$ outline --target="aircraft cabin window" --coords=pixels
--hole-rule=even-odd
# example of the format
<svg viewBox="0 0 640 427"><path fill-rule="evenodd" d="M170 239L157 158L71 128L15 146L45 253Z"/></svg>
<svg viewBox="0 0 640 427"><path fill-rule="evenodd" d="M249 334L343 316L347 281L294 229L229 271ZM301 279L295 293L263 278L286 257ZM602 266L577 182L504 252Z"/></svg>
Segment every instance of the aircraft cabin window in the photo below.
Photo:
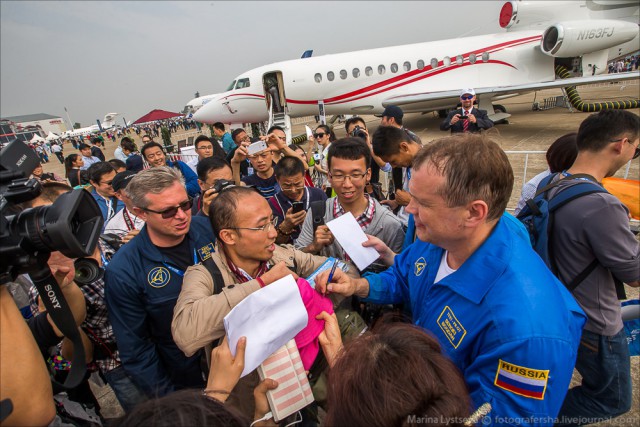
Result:
<svg viewBox="0 0 640 427"><path fill-rule="evenodd" d="M236 80L233 80L231 84L227 87L226 91L229 91L234 89L236 82Z"/></svg>
<svg viewBox="0 0 640 427"><path fill-rule="evenodd" d="M245 78L243 79L239 79L236 85L236 89L240 89L250 87L250 83L249 78Z"/></svg>
<svg viewBox="0 0 640 427"><path fill-rule="evenodd" d="M438 67L438 62L437 58L432 58L430 62L431 68L434 69Z"/></svg>
<svg viewBox="0 0 640 427"><path fill-rule="evenodd" d="M346 70L344 70L344 69L340 71L340 78L344 80L345 79L346 79L348 74Z"/></svg>
<svg viewBox="0 0 640 427"><path fill-rule="evenodd" d="M469 56L469 61L471 64L475 64L477 59L476 55L475 53L471 53Z"/></svg>
<svg viewBox="0 0 640 427"><path fill-rule="evenodd" d="M330 71L327 73L327 77L328 81L333 81L335 77L335 76L334 72Z"/></svg>
<svg viewBox="0 0 640 427"><path fill-rule="evenodd" d="M379 65L378 67L378 71L379 75L384 75L386 71L386 69L384 65Z"/></svg>
<svg viewBox="0 0 640 427"><path fill-rule="evenodd" d="M393 73L396 73L398 70L398 65L396 63L392 63L390 67L390 71Z"/></svg>
<svg viewBox="0 0 640 427"><path fill-rule="evenodd" d="M410 71L411 69L411 63L409 61L405 61L407 62L404 62L403 67L404 71Z"/></svg>
<svg viewBox="0 0 640 427"><path fill-rule="evenodd" d="M417 63L417 67L419 70L423 70L425 68L425 64L423 60L418 60Z"/></svg>
<svg viewBox="0 0 640 427"><path fill-rule="evenodd" d="M487 52L483 52L482 55L482 61L484 62L488 62L489 58L489 53Z"/></svg>
<svg viewBox="0 0 640 427"><path fill-rule="evenodd" d="M456 62L458 65L462 65L464 60L463 56L461 55L457 55L456 58Z"/></svg>
<svg viewBox="0 0 640 427"><path fill-rule="evenodd" d="M314 79L316 83L320 83L322 80L322 75L320 73L316 73L314 76Z"/></svg>
<svg viewBox="0 0 640 427"><path fill-rule="evenodd" d="M359 68L355 68L352 70L352 74L354 78L358 78L360 76L360 72Z"/></svg>
<svg viewBox="0 0 640 427"><path fill-rule="evenodd" d="M445 66L449 66L451 65L451 61L450 57L446 56L443 59L443 65Z"/></svg>
<svg viewBox="0 0 640 427"><path fill-rule="evenodd" d="M368 66L365 68L365 72L366 76L371 76L373 74L373 70L372 67Z"/></svg>

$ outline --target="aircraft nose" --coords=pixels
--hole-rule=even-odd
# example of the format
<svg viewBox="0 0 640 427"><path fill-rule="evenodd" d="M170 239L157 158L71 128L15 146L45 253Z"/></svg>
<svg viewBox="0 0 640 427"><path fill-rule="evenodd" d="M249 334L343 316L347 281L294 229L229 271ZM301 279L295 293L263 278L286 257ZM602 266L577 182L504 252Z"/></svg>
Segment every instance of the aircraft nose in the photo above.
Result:
<svg viewBox="0 0 640 427"><path fill-rule="evenodd" d="M221 111L219 103L221 101L217 99L213 99L204 105L193 114L193 120L203 123L212 124L216 122L221 121Z"/></svg>

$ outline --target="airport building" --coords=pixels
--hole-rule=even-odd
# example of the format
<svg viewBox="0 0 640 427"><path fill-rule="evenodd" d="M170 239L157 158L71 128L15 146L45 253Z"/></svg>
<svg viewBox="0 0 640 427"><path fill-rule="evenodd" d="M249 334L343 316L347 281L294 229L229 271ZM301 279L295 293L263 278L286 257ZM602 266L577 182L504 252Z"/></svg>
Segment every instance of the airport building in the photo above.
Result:
<svg viewBox="0 0 640 427"><path fill-rule="evenodd" d="M61 117L43 113L36 113L38 114L33 114L8 117L3 117L2 120L7 120L13 122L16 130L20 130L24 128L35 127L40 127L46 136L50 131L57 135L61 134L67 130L67 126Z"/></svg>

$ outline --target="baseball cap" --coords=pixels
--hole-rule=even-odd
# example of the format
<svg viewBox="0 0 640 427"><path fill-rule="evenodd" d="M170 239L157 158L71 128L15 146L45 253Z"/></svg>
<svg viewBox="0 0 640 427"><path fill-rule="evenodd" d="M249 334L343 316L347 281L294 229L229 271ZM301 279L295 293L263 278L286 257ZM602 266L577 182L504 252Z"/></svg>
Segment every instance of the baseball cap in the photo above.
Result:
<svg viewBox="0 0 640 427"><path fill-rule="evenodd" d="M464 88L466 89L462 89L460 93L460 96L462 96L466 94L471 94L469 95L475 96L476 94L473 88Z"/></svg>
<svg viewBox="0 0 640 427"><path fill-rule="evenodd" d="M310 369L320 349L319 344L318 337L324 329L324 321L315 317L325 310L328 314L333 314L333 302L327 297L323 296L318 292L303 278L298 278L297 284L304 304L308 314L308 322L306 327L295 336L295 341L299 351L305 371Z"/></svg>
<svg viewBox="0 0 640 427"><path fill-rule="evenodd" d="M127 169L128 171L137 172L142 171L144 167L143 163L142 156L138 155L131 155L127 160Z"/></svg>
<svg viewBox="0 0 640 427"><path fill-rule="evenodd" d="M393 105L391 105L386 107L382 114L376 117L392 117L397 120L395 121L402 120L403 116L403 111L400 107Z"/></svg>
<svg viewBox="0 0 640 427"><path fill-rule="evenodd" d="M132 171L126 170L115 175L112 181L112 187L114 191L118 191L125 188L131 180L136 174Z"/></svg>

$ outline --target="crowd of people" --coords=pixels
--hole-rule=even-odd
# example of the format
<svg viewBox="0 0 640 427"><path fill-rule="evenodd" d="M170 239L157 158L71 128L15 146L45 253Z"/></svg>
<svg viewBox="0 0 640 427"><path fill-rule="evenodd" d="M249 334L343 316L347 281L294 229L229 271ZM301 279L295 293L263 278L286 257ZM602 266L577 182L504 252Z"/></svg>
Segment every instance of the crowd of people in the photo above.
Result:
<svg viewBox="0 0 640 427"><path fill-rule="evenodd" d="M316 401L299 413L302 425L405 425L585 425L624 414L631 406L630 358L622 325L616 281L640 287L639 244L628 225L628 209L610 193L600 192L579 197L557 211L550 240L557 268L549 269L531 246L528 230L506 210L515 180L507 155L484 131L493 125L485 112L474 107L475 91L469 88L460 92L461 108L450 113L440 127L452 134L426 143L403 126L403 110L389 105L371 136L362 117L350 117L345 124L346 137L338 139L330 126L317 125L307 151L288 143L285 130L275 125L259 138L251 138L244 129L227 131L222 123L213 124L215 137L200 136L195 140L196 160L169 160L163 145L153 141L157 128L144 129L141 149L125 134L110 161L99 138L78 145L79 152L65 157L66 181L34 169L33 176L41 181L45 191L25 208L50 204L73 187L90 190L104 220L103 237L93 256L103 274L80 289L73 282L73 261L58 252L48 261L69 299L81 329L88 360L69 362L69 346L44 313L34 286L30 290L28 324L37 340L57 375L64 375L70 363L84 363L110 385L126 414L115 425L250 425L273 425L266 393L279 385L252 372L241 378L246 340L240 340L237 349L230 349L223 320L243 299L285 277L307 278L330 259L342 260L341 268L315 276L315 298L331 308L316 317L323 322L303 360ZM552 175L551 197L585 180L599 184L640 153L639 116L617 109L590 115L573 134L563 136L548 149L548 170L525 187L518 211L535 195L540 180ZM6 423L48 424L54 417L68 423L101 425L100 407L88 386L67 394L74 406L42 389L36 397L52 401L33 419L17 386L5 393L4 383L19 380L2 368L3 397L17 399ZM380 257L361 271L326 224L346 214L351 214ZM392 173L392 189L380 191L380 171ZM566 286L588 266L593 266L573 290ZM569 389L574 367L583 376L581 385ZM79 405L91 419L73 412ZM9 297L0 286L3 308ZM1 327L17 322L15 313ZM281 424L297 423L295 414Z"/></svg>
<svg viewBox="0 0 640 427"><path fill-rule="evenodd" d="M629 72L637 70L639 65L639 60L640 60L638 55L628 57L619 59L608 63L608 73L616 73Z"/></svg>

